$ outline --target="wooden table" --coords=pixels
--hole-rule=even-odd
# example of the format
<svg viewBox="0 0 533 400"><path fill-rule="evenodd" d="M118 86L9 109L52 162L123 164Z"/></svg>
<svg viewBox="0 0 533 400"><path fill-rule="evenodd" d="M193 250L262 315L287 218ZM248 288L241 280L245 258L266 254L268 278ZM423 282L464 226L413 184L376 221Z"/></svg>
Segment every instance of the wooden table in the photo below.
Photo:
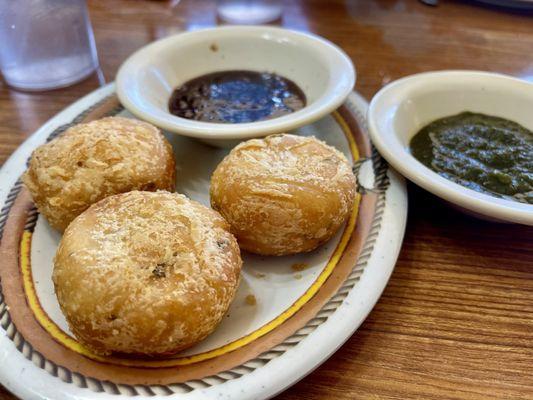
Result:
<svg viewBox="0 0 533 400"><path fill-rule="evenodd" d="M465 216L414 185L409 185L409 217L403 248L393 275L381 299L357 333L332 357L309 376L278 397L282 399L533 399L533 227L489 223ZM314 32L340 45L354 61L358 72L356 89L369 99L384 84L403 76L423 71L443 69L475 69L501 72L533 81L533 16L478 6L472 3L444 1L437 7L428 7L414 0L309 1L287 1L282 24L287 27ZM106 81L112 81L121 62L136 49L153 40L180 31L211 26L217 23L213 1L185 0L181 2L116 0L111 2L94 0L89 3L103 74ZM71 88L29 95L0 86L0 163L4 162L20 143L49 118L73 101L98 87L102 80L96 75ZM6 391L0 388L0 399L14 399Z"/></svg>

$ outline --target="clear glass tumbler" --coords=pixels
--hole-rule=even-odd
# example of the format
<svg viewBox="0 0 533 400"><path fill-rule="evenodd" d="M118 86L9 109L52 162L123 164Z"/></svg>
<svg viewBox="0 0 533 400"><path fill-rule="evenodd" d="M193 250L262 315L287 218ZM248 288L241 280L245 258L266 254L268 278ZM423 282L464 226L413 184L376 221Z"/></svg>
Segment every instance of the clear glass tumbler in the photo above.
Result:
<svg viewBox="0 0 533 400"><path fill-rule="evenodd" d="M0 0L0 69L6 82L11 86L26 90L43 90L64 87L81 80L91 74L99 66L93 34L85 0Z"/></svg>
<svg viewBox="0 0 533 400"><path fill-rule="evenodd" d="M263 24L275 21L281 17L282 13L282 0L218 0L217 9L218 14L221 19L232 24L244 24L248 25Z"/></svg>

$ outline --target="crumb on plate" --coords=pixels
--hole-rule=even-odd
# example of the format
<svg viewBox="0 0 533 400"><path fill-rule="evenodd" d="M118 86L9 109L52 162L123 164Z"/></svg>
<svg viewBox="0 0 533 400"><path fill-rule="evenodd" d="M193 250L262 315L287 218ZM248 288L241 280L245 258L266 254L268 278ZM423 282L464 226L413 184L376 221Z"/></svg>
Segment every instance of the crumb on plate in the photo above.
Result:
<svg viewBox="0 0 533 400"><path fill-rule="evenodd" d="M251 294L250 294L246 296L245 301L247 305L249 305L253 306L257 304L257 300L255 296Z"/></svg>
<svg viewBox="0 0 533 400"><path fill-rule="evenodd" d="M302 271L308 268L309 267L308 264L304 263L296 263L291 266L291 268L295 271Z"/></svg>

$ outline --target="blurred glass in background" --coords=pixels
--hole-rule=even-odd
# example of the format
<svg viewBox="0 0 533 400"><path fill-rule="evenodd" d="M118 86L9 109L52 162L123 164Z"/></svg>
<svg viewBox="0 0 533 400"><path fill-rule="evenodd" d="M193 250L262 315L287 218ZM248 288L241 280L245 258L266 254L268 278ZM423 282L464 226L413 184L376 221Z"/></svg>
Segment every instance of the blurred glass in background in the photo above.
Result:
<svg viewBox="0 0 533 400"><path fill-rule="evenodd" d="M226 22L233 24L244 24L248 25L263 24L278 20L282 14L282 4L281 0L218 0L217 11L220 18Z"/></svg>
<svg viewBox="0 0 533 400"><path fill-rule="evenodd" d="M85 0L0 0L0 69L6 82L11 86L26 90L44 90L67 86L81 80L91 74L98 66L98 61L94 38Z"/></svg>

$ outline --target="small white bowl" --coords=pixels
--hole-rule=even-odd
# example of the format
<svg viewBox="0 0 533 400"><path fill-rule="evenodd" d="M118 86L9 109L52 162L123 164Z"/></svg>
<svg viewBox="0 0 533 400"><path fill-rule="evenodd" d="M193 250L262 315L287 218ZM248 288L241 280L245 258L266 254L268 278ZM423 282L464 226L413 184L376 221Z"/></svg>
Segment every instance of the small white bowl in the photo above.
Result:
<svg viewBox="0 0 533 400"><path fill-rule="evenodd" d="M171 36L147 45L128 58L121 67L116 78L118 96L121 102L131 113L165 130L207 141L215 145L224 146L230 141L240 140L288 131L312 122L328 114L341 105L352 90L355 83L355 70L348 56L339 48L330 42L317 36L274 27L260 26L228 26L183 33ZM205 74L227 70L247 70L276 73L295 82L306 95L307 105L299 111L278 118L250 123L232 124L201 122L178 117L168 112L168 101L174 89L189 80Z"/></svg>
<svg viewBox="0 0 533 400"><path fill-rule="evenodd" d="M499 74L474 71L439 71L419 74L400 79L381 89L371 101L368 113L369 130L373 142L381 154L393 167L410 180L436 195L474 214L502 221L533 225L533 205L498 198L469 189L444 178L425 166L413 157L409 150L410 139L423 127L434 120L466 111L477 112L505 118L516 122L533 131L533 84L514 78Z"/></svg>

